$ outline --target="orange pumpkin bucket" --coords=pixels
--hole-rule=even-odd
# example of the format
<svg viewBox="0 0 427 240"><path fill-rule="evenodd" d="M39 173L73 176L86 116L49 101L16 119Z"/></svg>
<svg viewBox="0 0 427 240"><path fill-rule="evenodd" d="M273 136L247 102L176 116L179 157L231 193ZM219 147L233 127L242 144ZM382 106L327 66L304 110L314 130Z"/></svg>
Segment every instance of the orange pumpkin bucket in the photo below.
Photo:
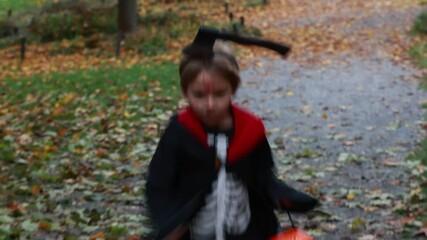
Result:
<svg viewBox="0 0 427 240"><path fill-rule="evenodd" d="M295 227L292 228L284 231L283 232L276 235L272 238L269 240L313 240L315 239L303 231L297 228L293 228Z"/></svg>
<svg viewBox="0 0 427 240"><path fill-rule="evenodd" d="M272 237L270 240L314 240L314 238L309 235L305 232L301 230L296 227L295 226L290 214L288 210L287 213L292 226L290 229L285 230L282 232Z"/></svg>

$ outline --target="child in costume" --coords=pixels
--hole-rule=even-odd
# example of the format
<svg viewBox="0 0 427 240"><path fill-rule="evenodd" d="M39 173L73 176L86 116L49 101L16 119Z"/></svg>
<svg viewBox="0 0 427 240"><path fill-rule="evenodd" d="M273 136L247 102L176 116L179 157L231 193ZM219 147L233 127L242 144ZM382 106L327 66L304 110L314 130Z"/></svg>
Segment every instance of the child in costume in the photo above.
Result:
<svg viewBox="0 0 427 240"><path fill-rule="evenodd" d="M229 53L213 48L215 39L221 37L216 30L201 28L192 44L185 48L179 70L182 92L188 102L188 107L172 117L161 139L150 163L146 187L147 202L157 234L157 239L236 240L267 240L278 232L279 226L274 210L279 209L297 212L307 212L316 206L317 200L306 194L295 190L278 179L274 171L274 163L263 123L260 118L233 103L232 99L240 83L239 68L235 57ZM265 46L277 51L277 45L272 46ZM247 44L238 36L237 42ZM232 40L228 34L223 39ZM250 44L256 44L249 38Z"/></svg>

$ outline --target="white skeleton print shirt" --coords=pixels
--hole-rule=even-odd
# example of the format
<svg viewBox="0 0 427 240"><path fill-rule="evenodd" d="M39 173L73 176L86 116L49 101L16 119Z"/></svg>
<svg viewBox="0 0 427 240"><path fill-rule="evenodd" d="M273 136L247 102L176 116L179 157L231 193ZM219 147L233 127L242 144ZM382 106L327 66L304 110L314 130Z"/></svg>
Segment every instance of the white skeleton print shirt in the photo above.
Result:
<svg viewBox="0 0 427 240"><path fill-rule="evenodd" d="M221 164L218 174L218 178L212 183L212 192L206 196L205 204L196 215L191 224L191 238L197 240L225 240L225 233L232 235L239 235L245 232L249 224L251 215L247 187L232 173L226 173L225 167L227 155L227 136L223 134L214 135L209 133L208 138L210 146L215 145L217 152L217 158L220 160Z"/></svg>

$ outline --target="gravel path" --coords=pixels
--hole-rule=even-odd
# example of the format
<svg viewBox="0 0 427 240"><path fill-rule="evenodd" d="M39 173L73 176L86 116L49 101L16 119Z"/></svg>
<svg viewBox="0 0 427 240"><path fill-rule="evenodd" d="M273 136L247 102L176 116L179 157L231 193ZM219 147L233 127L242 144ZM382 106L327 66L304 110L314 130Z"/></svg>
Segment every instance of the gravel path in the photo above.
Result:
<svg viewBox="0 0 427 240"><path fill-rule="evenodd" d="M417 88L416 76L420 74L416 68L402 62L398 62L381 53L384 49L366 54L376 45L365 46L363 56L349 55L336 56L329 65L317 65L303 64L293 61L259 59L256 67L243 71L244 83L237 96L237 101L263 117L265 122L278 164L280 174L286 181L319 197L322 201L322 206L315 212L308 216L296 216L299 226L307 230L318 239L403 239L400 225L395 223L402 217L393 213L402 206L410 190L409 162L405 159L423 136L419 126L423 120L423 111L420 106L427 94ZM382 29L397 27L404 27L405 21L387 21L387 19L407 19L408 15L415 16L416 9L411 8L404 11L392 11L381 18L376 17L362 18L347 28L352 29L366 26ZM379 31L371 40L370 45L389 39L384 31ZM289 225L286 216L282 216L283 225ZM348 29L341 29L345 33Z"/></svg>

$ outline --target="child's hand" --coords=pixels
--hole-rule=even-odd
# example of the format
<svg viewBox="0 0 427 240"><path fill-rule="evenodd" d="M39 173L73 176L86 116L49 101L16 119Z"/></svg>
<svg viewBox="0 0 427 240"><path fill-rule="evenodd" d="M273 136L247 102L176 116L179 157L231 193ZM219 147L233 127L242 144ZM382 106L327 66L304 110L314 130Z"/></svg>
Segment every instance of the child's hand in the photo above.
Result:
<svg viewBox="0 0 427 240"><path fill-rule="evenodd" d="M186 232L187 232L188 228L188 226L179 225L178 227L173 230L173 231L163 238L163 240L177 240L181 239Z"/></svg>
<svg viewBox="0 0 427 240"><path fill-rule="evenodd" d="M318 200L304 193L297 191L293 191L286 197L282 199L280 199L276 201L277 207L281 209L290 211L295 212L305 213L311 210L318 205Z"/></svg>

